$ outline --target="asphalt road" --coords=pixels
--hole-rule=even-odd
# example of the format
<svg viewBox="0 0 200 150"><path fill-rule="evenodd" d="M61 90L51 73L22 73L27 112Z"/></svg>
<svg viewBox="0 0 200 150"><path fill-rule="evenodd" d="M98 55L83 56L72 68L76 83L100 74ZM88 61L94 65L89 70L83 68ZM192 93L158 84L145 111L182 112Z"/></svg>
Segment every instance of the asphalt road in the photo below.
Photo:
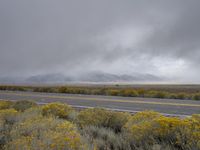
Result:
<svg viewBox="0 0 200 150"><path fill-rule="evenodd" d="M0 91L0 100L11 100L15 101L20 100L30 100L35 101L40 104L59 101L60 102L64 102L75 107L81 108L94 107L100 107L121 111L135 112L147 110L152 110L157 111L166 115L179 116L183 117L185 116L189 116L193 114L200 114L200 101L186 100L168 99L146 98L138 98L128 97L108 96L86 95L69 94L49 93L26 92L18 92L4 91Z"/></svg>

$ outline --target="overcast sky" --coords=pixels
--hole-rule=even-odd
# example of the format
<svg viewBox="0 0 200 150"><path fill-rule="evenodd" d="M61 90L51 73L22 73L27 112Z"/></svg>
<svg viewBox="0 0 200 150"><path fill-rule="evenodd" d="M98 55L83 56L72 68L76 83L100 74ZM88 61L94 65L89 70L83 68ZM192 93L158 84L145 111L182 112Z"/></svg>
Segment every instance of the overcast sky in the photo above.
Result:
<svg viewBox="0 0 200 150"><path fill-rule="evenodd" d="M131 74L138 73L145 74L147 73L166 78L173 82L196 83L200 83L200 0L101 0L0 0L0 76L25 76L38 74L51 73L77 74L82 72L99 71L117 74Z"/></svg>

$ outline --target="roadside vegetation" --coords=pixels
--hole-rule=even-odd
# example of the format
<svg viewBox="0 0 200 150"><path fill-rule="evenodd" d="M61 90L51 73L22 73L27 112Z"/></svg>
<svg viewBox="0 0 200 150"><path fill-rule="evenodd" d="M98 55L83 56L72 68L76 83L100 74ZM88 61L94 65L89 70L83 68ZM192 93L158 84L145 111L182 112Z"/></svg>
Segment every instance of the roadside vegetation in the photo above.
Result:
<svg viewBox="0 0 200 150"><path fill-rule="evenodd" d="M12 102L8 101L0 101L0 149L5 150L200 150L200 115L197 114L187 118L166 117L159 113L151 111L140 112L133 115L127 113L110 111L101 108L85 109L81 111L77 111L68 105L63 103L50 103L45 105L39 106L35 102L25 101Z"/></svg>
<svg viewBox="0 0 200 150"><path fill-rule="evenodd" d="M200 100L200 87L195 85L191 86L182 86L178 87L174 85L175 86L150 86L147 88L140 86L131 87L127 86L121 86L117 85L113 86L22 86L4 85L0 85L0 90L17 91L23 91L38 92L59 93L77 94L96 95L118 96L131 97L136 97L157 98L177 99L194 100Z"/></svg>

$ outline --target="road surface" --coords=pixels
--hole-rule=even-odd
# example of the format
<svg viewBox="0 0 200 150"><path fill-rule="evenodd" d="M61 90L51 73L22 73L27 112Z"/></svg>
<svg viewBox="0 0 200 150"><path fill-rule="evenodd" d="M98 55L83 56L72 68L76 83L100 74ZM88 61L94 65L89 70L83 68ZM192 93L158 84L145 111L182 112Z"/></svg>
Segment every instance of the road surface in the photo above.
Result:
<svg viewBox="0 0 200 150"><path fill-rule="evenodd" d="M189 116L193 114L200 114L200 101L186 100L163 99L151 98L122 97L114 96L108 96L86 95L71 94L49 93L27 92L18 92L4 91L0 91L0 100L11 100L15 101L20 100L30 100L35 101L40 104L52 102L57 102L57 101L66 103L75 107L85 108L90 107L101 107L109 109L117 110L122 111L135 112L147 110L152 110L157 111L166 115L183 116L181 117L188 116Z"/></svg>

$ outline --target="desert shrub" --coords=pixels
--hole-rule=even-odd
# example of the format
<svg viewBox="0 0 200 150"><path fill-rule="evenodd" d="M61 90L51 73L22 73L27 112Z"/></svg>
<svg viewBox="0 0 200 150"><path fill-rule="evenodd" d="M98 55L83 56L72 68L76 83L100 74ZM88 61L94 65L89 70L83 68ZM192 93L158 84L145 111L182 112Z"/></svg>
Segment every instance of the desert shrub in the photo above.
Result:
<svg viewBox="0 0 200 150"><path fill-rule="evenodd" d="M186 131L188 132L184 132L182 133L187 133L187 137L186 135L184 136L188 138L186 139L187 141L187 145L189 145L188 147L192 149L200 149L200 114L195 114L197 115L192 115L192 117L191 118L187 118L183 121L186 121L188 124L187 129Z"/></svg>
<svg viewBox="0 0 200 150"><path fill-rule="evenodd" d="M188 118L184 119L177 118L167 117L162 116L162 117L155 119L152 124L153 132L154 135L158 140L174 146L175 147L185 150L186 149L200 149L200 120L198 120L198 118L194 116L189 119Z"/></svg>
<svg viewBox="0 0 200 150"><path fill-rule="evenodd" d="M192 99L195 100L200 100L200 93L195 93L194 95L193 93Z"/></svg>
<svg viewBox="0 0 200 150"><path fill-rule="evenodd" d="M131 97L135 97L139 96L138 92L135 90L129 89L125 89L127 90L121 90L120 95L121 96Z"/></svg>
<svg viewBox="0 0 200 150"><path fill-rule="evenodd" d="M28 109L23 112L22 112L18 115L16 117L16 122L22 122L28 119L34 118L42 116L42 114L41 107L33 107L29 109Z"/></svg>
<svg viewBox="0 0 200 150"><path fill-rule="evenodd" d="M87 90L86 89L78 88L77 90L76 88L75 94L87 94ZM90 93L91 95L92 91L92 89Z"/></svg>
<svg viewBox="0 0 200 150"><path fill-rule="evenodd" d="M16 122L16 118L17 114L18 114L16 110L12 109L2 109L4 110L0 110L0 149L3 149L3 147L5 144L5 143L9 141L9 133L11 129L13 124Z"/></svg>
<svg viewBox="0 0 200 150"><path fill-rule="evenodd" d="M151 121L151 120L161 116L161 114L157 112L151 111L142 111L144 112L139 112L129 118L129 119L125 126L126 128L130 128L133 124L137 124L141 122L147 122Z"/></svg>
<svg viewBox="0 0 200 150"><path fill-rule="evenodd" d="M109 111L108 114L108 120L107 125L104 126L107 127L108 127L112 129L116 132L118 133L119 131L120 133L123 126L124 126L130 117L131 115L128 113L121 112L117 112Z"/></svg>
<svg viewBox="0 0 200 150"><path fill-rule="evenodd" d="M129 150L129 146L128 144L121 134L117 134L112 130L107 128L91 126L86 126L81 132L84 139L87 140L89 146L91 150L97 149L100 150Z"/></svg>
<svg viewBox="0 0 200 150"><path fill-rule="evenodd" d="M78 119L78 115L80 113L74 110L70 112L67 118L68 121L75 123L77 123Z"/></svg>
<svg viewBox="0 0 200 150"><path fill-rule="evenodd" d="M88 90L83 88L76 88L63 86L61 87L59 87L58 90L59 93L65 93L78 94L87 94L88 92ZM92 90L89 92L92 93Z"/></svg>
<svg viewBox="0 0 200 150"><path fill-rule="evenodd" d="M187 99L187 97L188 97L186 93L178 93L177 95L176 93L176 98L179 99Z"/></svg>
<svg viewBox="0 0 200 150"><path fill-rule="evenodd" d="M59 93L66 93L67 89L67 87L66 87L62 86L64 87L59 87L58 90Z"/></svg>
<svg viewBox="0 0 200 150"><path fill-rule="evenodd" d="M146 92L144 89L138 89L137 91L140 97L144 97L144 96Z"/></svg>
<svg viewBox="0 0 200 150"><path fill-rule="evenodd" d="M107 122L108 118L107 114L108 114L106 110L105 109L97 108L94 108L90 109L86 109L80 112L78 116L78 123L80 127L90 126L94 125L92 126L105 126L105 125Z"/></svg>
<svg viewBox="0 0 200 150"><path fill-rule="evenodd" d="M167 92L157 91L153 97L158 98L167 98L168 93Z"/></svg>
<svg viewBox="0 0 200 150"><path fill-rule="evenodd" d="M134 88L120 86L116 85L115 87L110 86L106 87L106 86L91 87L85 86L86 87L80 86L24 86L0 85L0 90L22 91L24 91L43 92L56 93L60 93L81 94L85 94L92 95L90 94L99 95L108 95L115 96L144 97L154 97L161 98L182 99L191 99L198 100L200 99L199 92L199 86L198 88L178 89L174 87L169 87L163 88L158 86L158 87L143 88L133 87Z"/></svg>
<svg viewBox="0 0 200 150"><path fill-rule="evenodd" d="M9 101L0 101L0 110L4 109L8 109L12 107L13 106L13 102Z"/></svg>
<svg viewBox="0 0 200 150"><path fill-rule="evenodd" d="M0 117L1 123L2 121L11 124L9 123L13 123L17 114L17 111L14 109L2 109L4 110L0 110Z"/></svg>
<svg viewBox="0 0 200 150"><path fill-rule="evenodd" d="M56 87L33 87L33 92L42 92L51 93L56 92L57 88L56 90Z"/></svg>
<svg viewBox="0 0 200 150"><path fill-rule="evenodd" d="M155 96L157 93L157 91L155 91L149 90L151 91L147 91L145 94L145 97L151 97L151 98L155 97Z"/></svg>
<svg viewBox="0 0 200 150"><path fill-rule="evenodd" d="M104 109L98 108L93 108L91 109L87 109L80 112L78 116L78 123L80 127L91 126L105 127L110 128L116 131L116 132L120 132L122 127L127 121L130 116L130 114L121 112L117 112L109 111Z"/></svg>
<svg viewBox="0 0 200 150"><path fill-rule="evenodd" d="M106 89L104 88L100 88L98 89L99 91L99 95L106 95Z"/></svg>
<svg viewBox="0 0 200 150"><path fill-rule="evenodd" d="M170 93L169 96L170 99L176 99L177 97L178 96L174 93Z"/></svg>
<svg viewBox="0 0 200 150"><path fill-rule="evenodd" d="M42 108L42 114L45 116L52 115L60 118L67 119L68 119L70 113L73 111L72 107L68 105L63 103L58 103L58 102L56 103L50 103L46 105L45 104Z"/></svg>
<svg viewBox="0 0 200 150"><path fill-rule="evenodd" d="M161 116L161 114L156 112L150 111L145 111L143 112L139 112L131 117L125 125L124 127L125 131L128 135L128 139L132 148L135 148L139 146L145 146L142 148L148 147L150 142L151 144L154 140L154 138L151 133L152 131L151 126L151 122L152 120Z"/></svg>
<svg viewBox="0 0 200 150"><path fill-rule="evenodd" d="M26 91L26 88L22 86L14 86L10 85L12 86L1 85L0 88L0 90L5 90L18 91Z"/></svg>
<svg viewBox="0 0 200 150"><path fill-rule="evenodd" d="M111 89L109 91L108 89L106 93L108 93L106 94L112 96L116 96L120 95L120 91L119 90Z"/></svg>
<svg viewBox="0 0 200 150"><path fill-rule="evenodd" d="M102 95L100 94L104 95L104 91L103 93L101 89L93 89L91 93L91 94L96 95ZM87 94L90 94L90 92L91 91L87 90Z"/></svg>
<svg viewBox="0 0 200 150"><path fill-rule="evenodd" d="M77 150L83 148L83 146L81 142L80 135L77 131L76 127L71 123L67 121L64 121L50 117L46 118L46 117L39 116L41 117L37 117L25 120L24 122L20 122L16 124L15 125L12 129L10 133L11 139L5 146L5 150L14 150L12 149L21 150L28 150L26 149L35 150L35 149L46 150L64 149Z"/></svg>
<svg viewBox="0 0 200 150"><path fill-rule="evenodd" d="M27 109L32 108L30 107L35 107L38 105L34 102L32 101L20 100L22 101L18 101L14 103L13 108L17 110L18 111L22 111L22 112L26 110Z"/></svg>
<svg viewBox="0 0 200 150"><path fill-rule="evenodd" d="M136 148L141 147L144 149L148 149L148 147L150 147L156 144L162 145L163 144L168 145L175 148L183 150L190 149L199 149L200 147L200 121L198 116L194 116L191 118L182 119L173 117L165 117L159 114L153 112L149 113L145 112L140 112L142 113L137 114L132 117L131 118L124 127L124 129L128 136L128 139L132 148Z"/></svg>

